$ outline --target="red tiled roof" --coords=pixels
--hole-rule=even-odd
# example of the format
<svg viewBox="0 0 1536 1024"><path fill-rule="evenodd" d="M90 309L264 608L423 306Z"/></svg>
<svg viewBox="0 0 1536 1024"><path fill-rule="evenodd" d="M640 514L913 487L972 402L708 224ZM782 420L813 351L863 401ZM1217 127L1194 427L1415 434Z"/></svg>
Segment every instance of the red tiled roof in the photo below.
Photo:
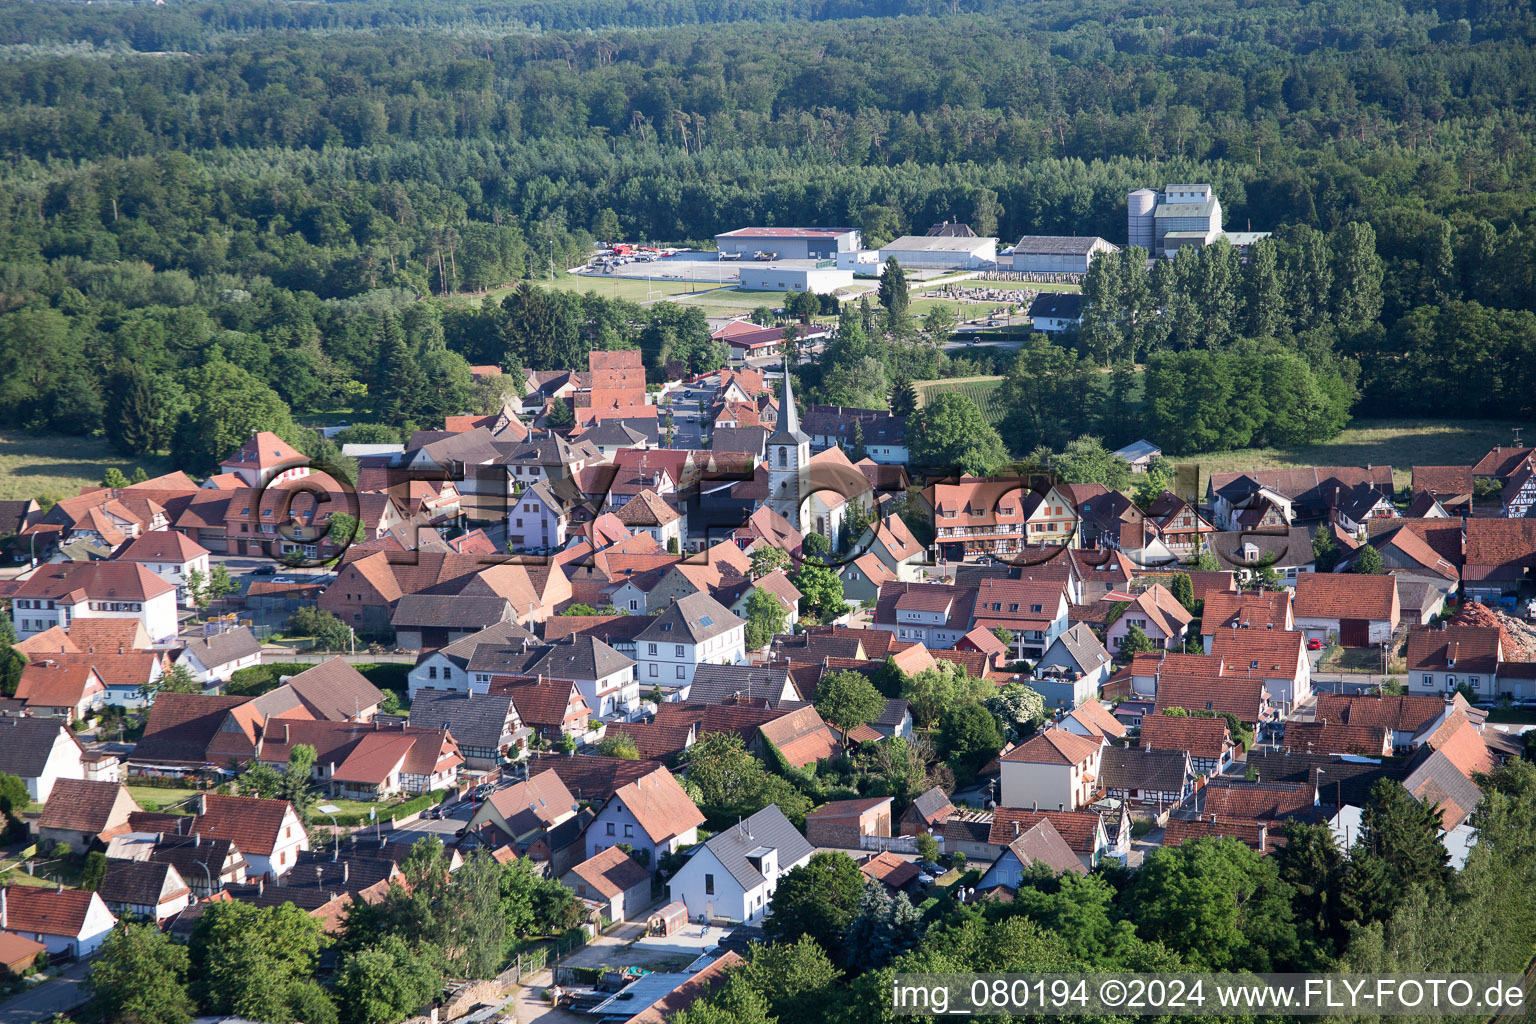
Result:
<svg viewBox="0 0 1536 1024"><path fill-rule="evenodd" d="M1391 753L1390 731L1381 725L1349 724L1337 721L1318 720L1311 722L1292 722L1287 724L1284 740L1286 748L1299 752L1380 757Z"/></svg>
<svg viewBox="0 0 1536 1024"><path fill-rule="evenodd" d="M1459 673L1492 675L1497 669L1500 651L1500 631L1498 627L1460 626L1448 625L1441 628L1414 629L1410 631L1405 651L1407 671L1444 671L1452 669Z"/></svg>
<svg viewBox="0 0 1536 1024"><path fill-rule="evenodd" d="M1240 676L1255 673L1265 678L1295 679L1302 671L1301 665L1304 652L1304 635L1300 632L1277 629L1229 629L1219 630L1213 637L1211 656L1221 659L1224 676Z"/></svg>
<svg viewBox="0 0 1536 1024"><path fill-rule="evenodd" d="M1253 725L1258 719L1264 696L1263 680L1258 677L1225 677L1217 675L1165 674L1158 678L1156 693L1155 712L1160 715L1167 708L1182 708L1187 711L1206 710L1222 713L1232 713L1242 722Z"/></svg>
<svg viewBox="0 0 1536 1024"><path fill-rule="evenodd" d="M1029 763L1067 765L1080 764L1086 761L1099 751L1102 745L1100 741L1077 735L1060 728L1050 728L1040 733L1002 756L1001 761Z"/></svg>
<svg viewBox="0 0 1536 1024"><path fill-rule="evenodd" d="M175 590L174 586L135 562L108 562L77 562L43 565L17 589L15 597L24 598L60 598L77 590L83 591L92 600L144 601Z"/></svg>
<svg viewBox="0 0 1536 1024"><path fill-rule="evenodd" d="M1141 745L1147 749L1185 751L1192 757L1215 759L1220 757L1230 741L1226 719L1154 714L1142 717L1140 739Z"/></svg>
<svg viewBox="0 0 1536 1024"><path fill-rule="evenodd" d="M1248 628L1263 629L1267 624L1284 630L1290 623L1291 598L1289 590L1273 591L1214 591L1207 596L1202 614L1201 633L1209 636L1219 628L1234 623L1246 623Z"/></svg>
<svg viewBox="0 0 1536 1024"><path fill-rule="evenodd" d="M14 932L58 936L79 937L84 929L93 900L97 898L94 892L77 889L62 889L17 885L3 887L7 911L7 928Z"/></svg>
<svg viewBox="0 0 1536 1024"><path fill-rule="evenodd" d="M915 863L904 859L891 852L882 852L861 864L860 869L868 878L878 881L893 889L900 889L915 879L920 872Z"/></svg>
<svg viewBox="0 0 1536 1024"><path fill-rule="evenodd" d="M1212 821L1208 819L1195 820L1172 818L1166 823L1162 846L1175 847L1197 839L1227 837L1234 838L1260 853L1267 852L1267 848L1274 846L1274 840L1267 835L1268 829L1264 822L1249 820L1224 820Z"/></svg>
<svg viewBox="0 0 1536 1024"><path fill-rule="evenodd" d="M992 845L1005 846L1042 820L1049 820L1070 847L1079 854L1089 854L1097 850L1098 832L1103 819L1097 811L1073 811L1039 810L1000 807L995 809L987 841Z"/></svg>
<svg viewBox="0 0 1536 1024"><path fill-rule="evenodd" d="M1391 619L1396 596L1396 577L1389 574L1376 575L1362 574L1302 573L1297 576L1294 615L1299 618L1343 619L1348 618L1386 621Z"/></svg>
<svg viewBox="0 0 1536 1024"><path fill-rule="evenodd" d="M58 779L37 823L39 828L95 833L100 834L110 827L114 809L122 799L124 815L121 824L126 827L128 814L142 810L120 783L67 779Z"/></svg>
<svg viewBox="0 0 1536 1024"><path fill-rule="evenodd" d="M1494 760L1481 736L1464 711L1457 710L1425 741L1427 746L1446 755L1456 768L1470 779L1475 773L1491 773L1495 767Z"/></svg>
<svg viewBox="0 0 1536 1024"><path fill-rule="evenodd" d="M613 795L634 817L653 842L660 843L704 823L705 818L671 772L662 767L632 782L622 785Z"/></svg>
<svg viewBox="0 0 1536 1024"><path fill-rule="evenodd" d="M572 868L571 872L596 894L610 900L634 887L649 881L649 872L615 844Z"/></svg>
<svg viewBox="0 0 1536 1024"><path fill-rule="evenodd" d="M1313 785L1303 783L1226 781L1214 780L1206 786L1197 802L1204 816L1216 815L1218 819L1237 819L1275 821L1308 814L1314 806L1315 792Z"/></svg>
<svg viewBox="0 0 1536 1024"><path fill-rule="evenodd" d="M192 824L192 834L231 840L241 851L258 855L270 855L283 834L285 817L292 811L287 800L209 794L202 794L203 810ZM295 818L293 828L302 829Z"/></svg>

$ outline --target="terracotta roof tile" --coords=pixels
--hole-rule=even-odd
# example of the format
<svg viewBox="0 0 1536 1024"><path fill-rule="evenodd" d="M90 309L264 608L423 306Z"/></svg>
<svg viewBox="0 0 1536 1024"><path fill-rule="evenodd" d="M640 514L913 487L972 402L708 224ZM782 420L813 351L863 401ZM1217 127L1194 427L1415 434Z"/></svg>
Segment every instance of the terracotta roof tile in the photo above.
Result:
<svg viewBox="0 0 1536 1024"><path fill-rule="evenodd" d="M667 768L658 768L653 772L619 788L614 796L633 816L654 843L660 843L704 823L704 817L692 800Z"/></svg>
<svg viewBox="0 0 1536 1024"><path fill-rule="evenodd" d="M1389 574L1376 575L1345 573L1303 573L1297 575L1294 613L1297 618L1317 618L1328 619L1361 618L1378 621L1391 620L1395 602L1396 578Z"/></svg>
<svg viewBox="0 0 1536 1024"><path fill-rule="evenodd" d="M282 835L286 818L292 813L290 804L284 800L231 796L208 793L201 796L203 807L192 826L192 833L233 841L243 852L259 855L270 855ZM302 828L295 817L292 828Z"/></svg>
<svg viewBox="0 0 1536 1024"><path fill-rule="evenodd" d="M649 882L650 876L648 871L617 846L611 846L572 868L570 872L583 882L593 893L610 900L636 886Z"/></svg>
<svg viewBox="0 0 1536 1024"><path fill-rule="evenodd" d="M1212 778L1196 800L1202 816L1216 815L1218 819L1237 819L1275 821L1291 818L1314 816L1316 789L1309 783L1251 782L1223 777Z"/></svg>
<svg viewBox="0 0 1536 1024"><path fill-rule="evenodd" d="M37 822L39 828L100 834L116 825L127 826L129 814L142 810L123 785L119 783L70 779L58 779Z"/></svg>
<svg viewBox="0 0 1536 1024"><path fill-rule="evenodd" d="M1174 750L1187 752L1193 758L1218 759L1231 741L1225 719L1156 714L1142 717L1140 740L1142 746L1154 750Z"/></svg>
<svg viewBox="0 0 1536 1024"><path fill-rule="evenodd" d="M1083 763L1101 749L1102 742L1077 735L1061 728L1051 728L1045 730L1002 756L1001 760L1011 762L1067 765Z"/></svg>
<svg viewBox="0 0 1536 1024"><path fill-rule="evenodd" d="M1081 810L1075 811L1038 810L1000 807L995 809L989 829L987 842L999 846L1007 845L1042 820L1049 820L1067 844L1078 854L1092 854L1098 847L1098 833L1103 824L1102 816L1096 811Z"/></svg>

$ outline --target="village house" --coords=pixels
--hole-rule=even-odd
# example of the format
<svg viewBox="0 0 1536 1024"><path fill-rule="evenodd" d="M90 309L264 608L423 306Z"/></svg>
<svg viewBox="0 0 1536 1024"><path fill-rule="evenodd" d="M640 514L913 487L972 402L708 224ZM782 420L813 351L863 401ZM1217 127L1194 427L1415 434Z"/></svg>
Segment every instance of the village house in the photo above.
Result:
<svg viewBox="0 0 1536 1024"><path fill-rule="evenodd" d="M489 687L490 672L483 673L483 680L474 680L468 666L482 646L488 651L505 651L525 654L538 643L537 637L516 622L500 622L452 642L434 651L424 651L407 675L409 696L414 700L419 690L426 689L484 693Z"/></svg>
<svg viewBox="0 0 1536 1024"><path fill-rule="evenodd" d="M1181 751L1131 747L1110 746L1103 749L1102 784L1109 797L1152 809L1159 815L1179 806L1192 792L1196 774L1188 754Z"/></svg>
<svg viewBox="0 0 1536 1024"><path fill-rule="evenodd" d="M236 844L246 860L248 876L276 880L293 870L298 861L298 853L309 849L308 835L291 804L284 800L199 793L195 802L197 814L191 826L191 833L209 839L224 839Z"/></svg>
<svg viewBox="0 0 1536 1024"><path fill-rule="evenodd" d="M206 583L209 573L209 550L181 533L169 530L147 532L131 542L116 556L120 560L140 563L163 580L177 588L178 601L186 607L193 607L194 601L186 586L189 573L196 571Z"/></svg>
<svg viewBox="0 0 1536 1024"><path fill-rule="evenodd" d="M11 885L0 888L0 931L22 936L42 944L51 956L83 957L95 952L117 924L117 920L97 892L75 889Z"/></svg>
<svg viewBox="0 0 1536 1024"><path fill-rule="evenodd" d="M1304 703L1311 694L1311 662L1306 653L1303 636L1300 632L1275 629L1224 629L1213 637L1212 656L1221 660L1223 677L1244 677L1260 679L1270 697L1286 711L1296 704Z"/></svg>
<svg viewBox="0 0 1536 1024"><path fill-rule="evenodd" d="M1148 505L1144 513L1157 527L1159 539L1172 554L1181 559L1192 559L1203 549L1206 537L1217 530L1191 503L1169 491L1164 490Z"/></svg>
<svg viewBox="0 0 1536 1024"><path fill-rule="evenodd" d="M1294 608L1295 626L1309 638L1350 647L1374 646L1387 642L1399 625L1401 614L1395 575L1330 574L1312 573L1296 579Z"/></svg>
<svg viewBox="0 0 1536 1024"><path fill-rule="evenodd" d="M1154 584L1131 599L1106 630L1106 646L1110 652L1119 653L1132 626L1139 628L1157 647L1167 650L1175 650L1182 647L1193 617L1179 602L1168 589L1160 584Z"/></svg>
<svg viewBox="0 0 1536 1024"><path fill-rule="evenodd" d="M636 637L640 688L659 689L665 699L684 700L699 665L706 663L739 664L745 661L744 632L745 622L707 594L697 593L679 599L653 617L651 624Z"/></svg>
<svg viewBox="0 0 1536 1024"><path fill-rule="evenodd" d="M723 919L750 923L758 921L765 915L778 881L788 872L808 862L815 849L773 804L734 825L729 826L692 850L686 862L667 883L668 897L686 903L690 918L706 920Z"/></svg>
<svg viewBox="0 0 1536 1024"><path fill-rule="evenodd" d="M1230 765L1241 748L1233 740L1226 720L1221 717L1197 717L1189 715L1156 714L1142 717L1138 743L1147 750L1180 752L1188 757L1193 771L1200 775L1220 774Z"/></svg>
<svg viewBox="0 0 1536 1024"><path fill-rule="evenodd" d="M260 661L261 645L247 625L208 636L190 639L186 643L177 662L186 666L195 680L205 685L230 679L234 672L257 665Z"/></svg>
<svg viewBox="0 0 1536 1024"><path fill-rule="evenodd" d="M618 787L596 813L585 832L585 845L589 858L620 844L626 845L640 864L650 871L656 870L661 858L697 842L697 828L705 822L703 815L672 774L664 767L657 766L654 770Z"/></svg>
<svg viewBox="0 0 1536 1024"><path fill-rule="evenodd" d="M1001 769L1000 806L1014 808L1038 808L1076 810L1094 801L1101 787L1100 779L1103 742L1076 735L1066 729L1050 728L1003 754L999 759Z"/></svg>
<svg viewBox="0 0 1536 1024"><path fill-rule="evenodd" d="M949 650L972 628L971 617L977 601L977 588L968 587L893 581L882 585L872 624L876 628L893 632L898 640L919 643L930 650ZM1046 602L1042 600L1042 616Z"/></svg>
<svg viewBox="0 0 1536 1024"><path fill-rule="evenodd" d="M1056 584L1022 580L982 579L976 590L969 624L991 630L1008 629L1014 637L1012 653L1017 660L1040 657L1067 629L1068 604L1063 588Z"/></svg>
<svg viewBox="0 0 1536 1024"><path fill-rule="evenodd" d="M944 557L958 562L968 555L1017 553L1028 547L1075 547L1078 543L1078 516L1074 505L1059 488L1052 486L1043 491L1032 491L1028 482L1021 479L980 479L963 476L958 483L932 484L923 494L933 511L937 547Z"/></svg>
<svg viewBox="0 0 1536 1024"><path fill-rule="evenodd" d="M986 896L1001 890L1011 893L1023 886L1037 864L1055 874L1086 874L1087 870L1073 850L1048 818L1042 818L1009 842L987 868L975 886L978 893Z"/></svg>
<svg viewBox="0 0 1536 1024"><path fill-rule="evenodd" d="M176 588L137 562L79 562L41 566L15 590L12 615L18 638L23 639L56 626L67 630L75 619L96 617L137 619L153 642L168 640L177 634L177 609Z"/></svg>
<svg viewBox="0 0 1536 1024"><path fill-rule="evenodd" d="M512 760L520 759L531 733L523 725L510 695L426 689L418 692L410 708L410 726L421 729L440 729L450 734L457 745L467 768L484 771L500 766L504 758Z"/></svg>
<svg viewBox="0 0 1536 1024"><path fill-rule="evenodd" d="M158 924L177 915L193 902L192 888L173 864L163 862L110 859L97 891L109 910L117 914L147 919Z"/></svg>
<svg viewBox="0 0 1536 1024"><path fill-rule="evenodd" d="M34 801L46 803L60 779L82 779L86 776L83 764L84 748L74 734L59 718L8 717L0 718L0 772L22 779L26 783L29 796Z"/></svg>
<svg viewBox="0 0 1536 1024"><path fill-rule="evenodd" d="M1048 820L1077 857L1084 871L1091 871L1105 856L1122 855L1129 849L1129 821L1124 815L1124 807L1115 840L1111 838L1109 826L1104 813L1096 809L1070 810L998 807L990 814L980 815L983 826L980 834L985 845L980 848L980 859L991 862L1003 849L1043 820Z"/></svg>
<svg viewBox="0 0 1536 1024"><path fill-rule="evenodd" d="M598 904L603 917L614 922L630 920L650 905L651 873L634 858L614 845L571 868L560 880L581 899Z"/></svg>
<svg viewBox="0 0 1536 1024"><path fill-rule="evenodd" d="M82 853L130 830L130 816L141 809L125 787L118 783L65 779L60 779L55 785L36 823L36 834L43 845L63 844Z"/></svg>
<svg viewBox="0 0 1536 1024"><path fill-rule="evenodd" d="M1405 651L1407 682L1409 693L1447 695L1463 684L1479 695L1495 693L1498 668L1504 656L1500 629L1496 627L1441 624L1437 626L1409 630Z"/></svg>
<svg viewBox="0 0 1536 1024"><path fill-rule="evenodd" d="M278 769L286 764L295 746L308 745L317 752L311 775L329 795L350 799L379 800L401 793L419 795L451 786L464 760L453 737L440 727L426 728L373 722L344 722L273 718L266 720L257 760Z"/></svg>
<svg viewBox="0 0 1536 1024"><path fill-rule="evenodd" d="M942 827L943 823L956 811L943 789L932 787L918 796L903 813L899 822L899 834L905 836L922 834Z"/></svg>

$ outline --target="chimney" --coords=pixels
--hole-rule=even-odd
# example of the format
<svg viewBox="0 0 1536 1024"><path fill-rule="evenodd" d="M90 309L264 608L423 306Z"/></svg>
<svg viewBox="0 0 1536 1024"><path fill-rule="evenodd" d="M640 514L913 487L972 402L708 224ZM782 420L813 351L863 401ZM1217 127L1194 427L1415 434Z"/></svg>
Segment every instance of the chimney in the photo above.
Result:
<svg viewBox="0 0 1536 1024"><path fill-rule="evenodd" d="M1019 821L1013 821L1013 833L1015 840L1020 836L1021 828Z"/></svg>
<svg viewBox="0 0 1536 1024"><path fill-rule="evenodd" d="M1061 812L1065 811L1065 805L1062 803L1058 803L1058 811Z"/></svg>
<svg viewBox="0 0 1536 1024"><path fill-rule="evenodd" d="M285 722L283 726L284 745L291 743L290 734L290 725Z"/></svg>
<svg viewBox="0 0 1536 1024"><path fill-rule="evenodd" d="M8 887L0 888L0 929L8 929L8 903L7 899Z"/></svg>
<svg viewBox="0 0 1536 1024"><path fill-rule="evenodd" d="M264 894L264 888L266 876L264 873L263 875L259 877L257 881L258 887L258 895Z"/></svg>
<svg viewBox="0 0 1536 1024"><path fill-rule="evenodd" d="M194 848L200 847L201 833L194 833Z"/></svg>
<svg viewBox="0 0 1536 1024"><path fill-rule="evenodd" d="M343 879L345 885L349 880L349 871L350 861L346 862L343 862Z"/></svg>

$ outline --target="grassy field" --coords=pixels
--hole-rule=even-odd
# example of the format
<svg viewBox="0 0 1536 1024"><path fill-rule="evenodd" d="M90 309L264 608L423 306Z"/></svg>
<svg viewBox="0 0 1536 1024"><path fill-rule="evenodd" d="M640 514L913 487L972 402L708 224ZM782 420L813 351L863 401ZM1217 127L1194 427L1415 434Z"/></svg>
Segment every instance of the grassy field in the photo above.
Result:
<svg viewBox="0 0 1536 1024"><path fill-rule="evenodd" d="M1398 488L1408 487L1413 465L1469 465L1497 445L1510 445L1515 422L1411 419L1356 419L1347 430L1328 442L1285 448L1262 448L1213 453L1170 456L1180 463L1198 463L1204 476L1216 472L1300 466L1346 466L1391 465Z"/></svg>
<svg viewBox="0 0 1536 1024"><path fill-rule="evenodd" d="M176 788L128 785L128 791L141 808L147 811L189 812L191 808L181 805L201 790L193 788Z"/></svg>
<svg viewBox="0 0 1536 1024"><path fill-rule="evenodd" d="M999 376L957 378L914 382L919 408L934 395L945 392L954 391L965 395L975 401L983 414L994 426L999 425L1006 416L1007 410L999 399L998 391L1005 378Z"/></svg>
<svg viewBox="0 0 1536 1024"><path fill-rule="evenodd" d="M25 499L48 495L56 499L77 495L84 486L98 486L108 468L117 467L129 476L141 465L152 478L175 469L168 458L150 457L134 460L123 457L104 440L66 435L0 432L0 500Z"/></svg>

